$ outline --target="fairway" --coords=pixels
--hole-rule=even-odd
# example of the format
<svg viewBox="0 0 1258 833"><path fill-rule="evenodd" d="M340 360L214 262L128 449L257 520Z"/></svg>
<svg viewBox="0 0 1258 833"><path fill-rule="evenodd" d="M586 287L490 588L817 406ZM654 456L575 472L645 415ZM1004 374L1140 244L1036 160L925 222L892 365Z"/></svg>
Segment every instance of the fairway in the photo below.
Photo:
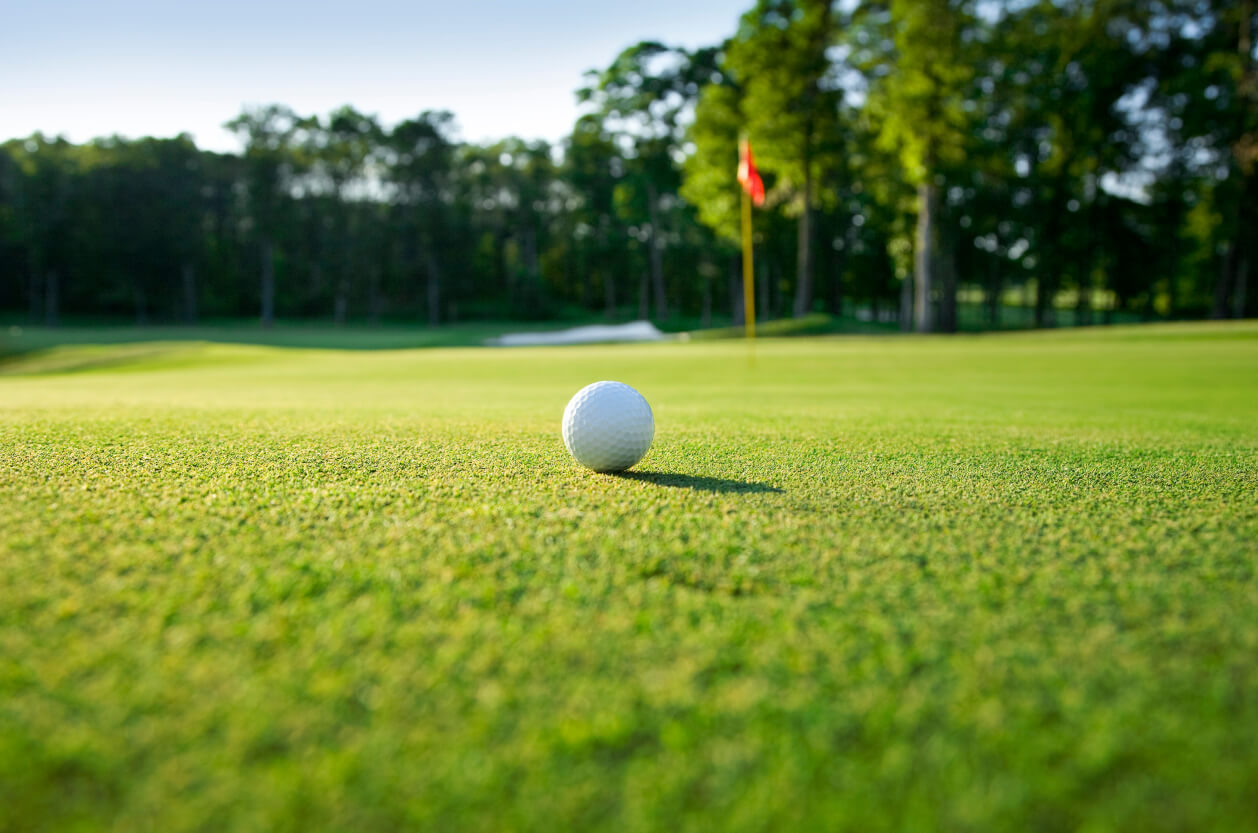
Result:
<svg viewBox="0 0 1258 833"><path fill-rule="evenodd" d="M816 338L543 349L324 350L174 342L61 347L8 359L0 377L0 830L205 831L539 831L1244 830L1258 823L1258 323L1173 325L971 337ZM655 411L655 445L625 476L591 474L570 461L559 435L560 415L573 392L598 379L623 380L643 393Z"/></svg>

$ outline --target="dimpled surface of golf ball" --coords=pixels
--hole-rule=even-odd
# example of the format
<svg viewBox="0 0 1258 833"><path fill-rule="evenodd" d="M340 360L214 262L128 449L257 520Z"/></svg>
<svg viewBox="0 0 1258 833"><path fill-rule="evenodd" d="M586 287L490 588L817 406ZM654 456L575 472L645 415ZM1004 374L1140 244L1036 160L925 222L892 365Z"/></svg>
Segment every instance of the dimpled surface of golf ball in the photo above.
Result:
<svg viewBox="0 0 1258 833"><path fill-rule="evenodd" d="M640 461L650 447L654 433L654 419L649 404L639 392L625 384L613 381L599 381L584 387L573 396L564 411L562 429L565 446L577 462L597 472L612 472L625 470Z"/></svg>

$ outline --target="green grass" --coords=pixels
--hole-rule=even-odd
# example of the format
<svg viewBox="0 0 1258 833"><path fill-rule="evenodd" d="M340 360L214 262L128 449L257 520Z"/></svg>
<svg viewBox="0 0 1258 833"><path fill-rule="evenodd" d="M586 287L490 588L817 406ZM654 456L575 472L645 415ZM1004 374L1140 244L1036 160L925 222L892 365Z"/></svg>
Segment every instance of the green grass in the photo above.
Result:
<svg viewBox="0 0 1258 833"><path fill-rule="evenodd" d="M604 318L585 318L544 322L528 321L459 323L430 327L390 324L369 326L359 323L339 327L320 322L280 321L270 329L261 328L256 320L232 320L200 325L153 325L139 326L115 323L111 325L78 322L56 327L34 326L0 322L0 359L72 346L137 345L171 341L253 345L315 349L370 350L481 346L488 340L505 333L564 330L574 326L607 323ZM759 322L760 335L774 337L832 334L873 334L897 331L897 325L859 322L856 318L815 313L801 318L789 318ZM743 338L742 326L702 328L698 319L677 319L662 323L666 330L697 340ZM624 310L625 318L635 314L635 310Z"/></svg>
<svg viewBox="0 0 1258 833"><path fill-rule="evenodd" d="M953 338L807 339L730 342L555 349L344 352L194 344L62 348L9 361L0 391L0 830L514 831L1253 830L1258 824L1258 327L1253 323ZM558 417L572 392L601 377L633 383L653 403L656 445L632 477L596 475L574 467L559 441Z"/></svg>
<svg viewBox="0 0 1258 833"><path fill-rule="evenodd" d="M812 313L799 318L788 318L757 322L757 337L791 337L830 334L860 334L864 335L897 332L898 326L894 324L861 322L853 317L837 317L822 313ZM689 337L694 340L740 339L745 337L745 328L740 325L696 330L689 333Z"/></svg>
<svg viewBox="0 0 1258 833"><path fill-rule="evenodd" d="M508 332L560 329L570 325L555 323L518 322L451 324L435 327L388 325L371 326L353 325L338 327L320 323L280 322L266 330L254 320L197 325L109 326L83 324L55 327L12 325L0 326L0 358L71 345L132 344L171 341L201 341L210 343L259 345L282 347L357 350L404 349L426 347L480 346L487 339Z"/></svg>

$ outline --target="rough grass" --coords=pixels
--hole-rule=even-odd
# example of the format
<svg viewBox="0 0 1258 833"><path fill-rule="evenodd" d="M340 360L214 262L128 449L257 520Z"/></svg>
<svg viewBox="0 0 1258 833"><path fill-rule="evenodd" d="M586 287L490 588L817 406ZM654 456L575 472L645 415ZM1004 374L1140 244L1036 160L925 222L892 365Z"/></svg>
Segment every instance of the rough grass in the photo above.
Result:
<svg viewBox="0 0 1258 833"><path fill-rule="evenodd" d="M810 339L733 343L554 349L339 352L214 345L77 348L10 361L0 385L0 822L3 830L668 830L1237 830L1258 828L1258 327L1248 323L970 338ZM639 387L656 409L657 444L635 475L593 475L570 464L559 440L558 417L572 391L603 377Z"/></svg>

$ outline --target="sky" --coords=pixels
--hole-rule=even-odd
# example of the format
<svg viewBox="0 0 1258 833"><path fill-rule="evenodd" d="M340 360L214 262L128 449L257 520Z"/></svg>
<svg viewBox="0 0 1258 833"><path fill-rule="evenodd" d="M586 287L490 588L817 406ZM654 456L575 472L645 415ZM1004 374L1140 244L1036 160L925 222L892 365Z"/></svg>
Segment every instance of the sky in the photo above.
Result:
<svg viewBox="0 0 1258 833"><path fill-rule="evenodd" d="M579 111L574 95L586 70L606 67L623 48L645 38L690 47L716 43L731 35L751 0L498 0L411 0L364 0L330 7L310 1L180 0L45 0L37 2L2 1L4 29L0 34L0 141L40 131L79 142L105 135L168 137L188 131L202 148L224 151L239 149L239 142L221 126L247 105L283 103L302 114L324 114L347 103L390 124L428 109L448 109L456 115L461 138L478 142L512 135L555 141L568 133Z"/></svg>

